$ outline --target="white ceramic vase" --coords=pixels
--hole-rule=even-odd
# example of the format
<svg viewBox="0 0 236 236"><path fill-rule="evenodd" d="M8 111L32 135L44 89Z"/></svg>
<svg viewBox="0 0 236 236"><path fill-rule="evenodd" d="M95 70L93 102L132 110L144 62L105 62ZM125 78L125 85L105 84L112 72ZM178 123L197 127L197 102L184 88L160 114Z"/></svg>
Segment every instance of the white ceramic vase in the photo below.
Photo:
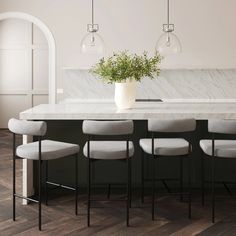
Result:
<svg viewBox="0 0 236 236"><path fill-rule="evenodd" d="M115 102L118 109L131 109L135 102L136 92L136 83L132 81L128 81L128 80L125 82L115 83Z"/></svg>

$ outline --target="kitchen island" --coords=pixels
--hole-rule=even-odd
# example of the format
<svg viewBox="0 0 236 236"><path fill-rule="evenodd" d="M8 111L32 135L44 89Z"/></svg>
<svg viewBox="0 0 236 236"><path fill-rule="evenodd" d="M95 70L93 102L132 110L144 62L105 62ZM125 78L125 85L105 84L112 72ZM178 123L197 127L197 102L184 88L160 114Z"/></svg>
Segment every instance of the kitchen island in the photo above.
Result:
<svg viewBox="0 0 236 236"><path fill-rule="evenodd" d="M145 135L146 131L142 127L146 125L137 123L139 122L144 122L149 119L164 119L187 118L194 118L200 121L205 121L209 119L236 119L236 102L137 102L132 109L124 110L117 110L113 102L82 102L78 103L50 104L43 104L22 112L20 114L20 119L27 120L43 120L48 123L49 131L58 133L63 132L69 132L68 137L70 137L70 143L73 132L81 135L77 135L74 141L79 143L82 147L83 142L80 143L79 139L83 140L81 132L81 124L84 119L97 119L106 120L131 119L137 121L136 128L140 126L137 132L135 130L135 139L137 140ZM30 196L34 194L33 185L33 162L28 160L23 160L23 196ZM24 143L30 142L33 138L25 136L24 139ZM139 174L137 170L132 174L138 176ZM57 135L51 138L58 138ZM196 137L202 135L198 134ZM67 136L63 135L65 139ZM139 159L136 155L135 158ZM54 124L58 124L55 127Z"/></svg>

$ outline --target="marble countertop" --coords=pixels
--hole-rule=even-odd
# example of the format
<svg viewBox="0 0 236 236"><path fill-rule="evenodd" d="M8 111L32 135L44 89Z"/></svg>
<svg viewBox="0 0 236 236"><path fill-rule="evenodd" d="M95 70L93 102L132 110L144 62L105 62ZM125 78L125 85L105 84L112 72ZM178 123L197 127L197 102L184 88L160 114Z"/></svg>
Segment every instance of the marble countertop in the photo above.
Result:
<svg viewBox="0 0 236 236"><path fill-rule="evenodd" d="M118 110L113 102L81 102L79 103L49 104L43 104L24 111L20 113L20 119L35 120L73 120L96 119L131 119L135 120L158 119L189 118L194 118L199 120L216 119L236 119L236 102L136 102L132 109L122 110Z"/></svg>

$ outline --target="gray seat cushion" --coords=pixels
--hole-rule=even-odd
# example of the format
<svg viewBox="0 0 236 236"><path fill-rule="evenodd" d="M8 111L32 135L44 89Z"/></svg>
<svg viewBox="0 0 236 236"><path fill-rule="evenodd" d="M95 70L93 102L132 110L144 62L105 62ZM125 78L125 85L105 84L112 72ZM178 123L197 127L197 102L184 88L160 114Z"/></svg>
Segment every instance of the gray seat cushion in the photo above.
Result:
<svg viewBox="0 0 236 236"><path fill-rule="evenodd" d="M189 142L184 139L178 138L155 138L154 141L154 153L155 155L164 156L172 156L187 155L189 152ZM140 145L144 152L149 153L147 154L152 154L152 139L148 138L150 139L141 139L140 141Z"/></svg>
<svg viewBox="0 0 236 236"><path fill-rule="evenodd" d="M90 158L94 159L107 160L113 160L126 159L126 141L90 141ZM134 154L134 149L133 142L130 141L129 144L129 157L133 156ZM88 144L86 143L83 150L84 154L84 156L88 157L87 152L87 146Z"/></svg>
<svg viewBox="0 0 236 236"><path fill-rule="evenodd" d="M232 158L236 158L236 140L215 140L215 156L219 157ZM205 154L206 154L210 156L212 155L212 140L200 140L200 146Z"/></svg>
<svg viewBox="0 0 236 236"><path fill-rule="evenodd" d="M47 140L43 140L42 143L42 155L41 159L44 160L49 160L56 159L64 157L75 154L79 152L79 146L75 144L66 143L62 142ZM39 143L37 142L32 142L34 143L30 143L18 146L16 150L16 155L22 158L34 160L38 160L39 158Z"/></svg>

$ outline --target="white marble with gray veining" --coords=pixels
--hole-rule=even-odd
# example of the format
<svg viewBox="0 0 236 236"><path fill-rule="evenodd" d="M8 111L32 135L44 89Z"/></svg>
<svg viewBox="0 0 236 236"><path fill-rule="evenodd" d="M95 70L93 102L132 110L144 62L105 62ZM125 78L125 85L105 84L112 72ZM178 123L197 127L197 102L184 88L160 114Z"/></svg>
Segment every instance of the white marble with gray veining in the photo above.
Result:
<svg viewBox="0 0 236 236"><path fill-rule="evenodd" d="M212 102L210 103L204 102L182 103L160 102L136 102L132 109L122 110L118 110L113 102L79 102L81 103L53 104L42 104L20 113L20 118L28 120L73 120L96 119L131 119L135 120L158 119L192 118L199 120L216 119L236 119L236 102L216 103Z"/></svg>
<svg viewBox="0 0 236 236"><path fill-rule="evenodd" d="M229 100L236 101L236 69L219 70L207 69L202 70L163 70L158 78L151 80L147 78L143 79L141 83L137 83L137 98L148 99L156 99L160 98L166 101L171 100L181 101L186 99L192 101L200 99L208 101L215 100L221 100L225 101ZM96 101L103 100L113 100L114 92L114 85L108 84L92 75L88 70L70 69L64 69L63 87L64 93L64 99L71 100L92 100Z"/></svg>

